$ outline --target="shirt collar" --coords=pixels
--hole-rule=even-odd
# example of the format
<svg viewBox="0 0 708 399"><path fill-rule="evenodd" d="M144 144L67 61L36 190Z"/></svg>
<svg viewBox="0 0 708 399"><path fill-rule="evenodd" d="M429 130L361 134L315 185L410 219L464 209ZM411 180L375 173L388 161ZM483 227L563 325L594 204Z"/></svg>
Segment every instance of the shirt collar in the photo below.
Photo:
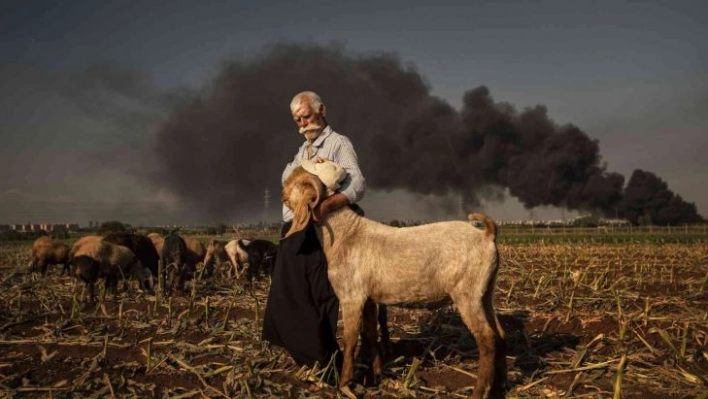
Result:
<svg viewBox="0 0 708 399"><path fill-rule="evenodd" d="M327 125L313 143L313 146L318 147L322 146L322 142L326 139L326 137L330 135L332 131L331 126Z"/></svg>

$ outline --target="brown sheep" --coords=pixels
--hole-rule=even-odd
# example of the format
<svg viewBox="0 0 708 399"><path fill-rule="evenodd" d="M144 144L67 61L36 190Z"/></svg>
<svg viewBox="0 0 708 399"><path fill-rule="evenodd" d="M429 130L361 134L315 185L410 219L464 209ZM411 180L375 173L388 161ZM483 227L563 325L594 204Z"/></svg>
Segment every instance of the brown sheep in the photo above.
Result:
<svg viewBox="0 0 708 399"><path fill-rule="evenodd" d="M100 278L105 278L106 291L110 290L115 294L118 279L130 276L139 279L141 284L152 289L153 285L153 276L149 269L143 266L130 249L123 246L100 240L87 240L77 247L72 260L72 271L75 278L84 281L88 290L92 302L95 298L94 291L94 284Z"/></svg>
<svg viewBox="0 0 708 399"><path fill-rule="evenodd" d="M187 260L186 260L190 270L194 271L199 263L203 262L206 254L206 249L204 245L197 239L189 237L184 237L184 239L187 251Z"/></svg>
<svg viewBox="0 0 708 399"><path fill-rule="evenodd" d="M128 232L115 232L104 237L103 240L109 242L129 248L137 257L145 267L149 268L156 278L158 274L159 253L156 250L152 241L146 236Z"/></svg>
<svg viewBox="0 0 708 399"><path fill-rule="evenodd" d="M73 244L70 250L69 255L69 260L72 260L77 250L83 245L89 242L100 242L103 238L102 236L94 235L90 235L88 236L84 236L80 238L75 242Z"/></svg>
<svg viewBox="0 0 708 399"><path fill-rule="evenodd" d="M157 252L162 257L162 253L164 244L164 238L158 233L150 233L147 235L149 239L150 238L154 245Z"/></svg>
<svg viewBox="0 0 708 399"><path fill-rule="evenodd" d="M209 244L206 248L206 252L204 260L204 269L207 276L211 276L216 268L222 264L230 261L227 255L225 248L226 242L220 240L212 239Z"/></svg>
<svg viewBox="0 0 708 399"><path fill-rule="evenodd" d="M203 262L207 252L206 248L198 239L187 237L183 237L188 253L188 261L195 265L201 262ZM164 244L164 238L158 233L148 233L147 237L150 238L158 253L158 254L162 255Z"/></svg>
<svg viewBox="0 0 708 399"><path fill-rule="evenodd" d="M204 261L207 251L206 247L197 239L188 237L183 237L186 248L186 259L185 264L187 265L186 272L186 277L191 279L191 275L196 271L196 267L199 263ZM165 240L163 236L158 233L153 232L147 235L151 240L162 260L163 251Z"/></svg>
<svg viewBox="0 0 708 399"><path fill-rule="evenodd" d="M31 252L30 271L35 272L39 271L46 276L48 265L63 265L62 275L68 270L69 262L69 255L70 249L68 245L57 241L53 241L49 236L42 236L35 240Z"/></svg>

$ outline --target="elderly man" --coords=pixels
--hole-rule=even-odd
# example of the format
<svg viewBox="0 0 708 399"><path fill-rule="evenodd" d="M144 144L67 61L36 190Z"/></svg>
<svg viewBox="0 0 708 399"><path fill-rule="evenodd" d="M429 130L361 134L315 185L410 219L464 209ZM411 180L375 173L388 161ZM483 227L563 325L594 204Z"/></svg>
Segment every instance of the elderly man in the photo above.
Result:
<svg viewBox="0 0 708 399"><path fill-rule="evenodd" d="M277 259L264 317L262 337L273 344L284 347L298 364L326 366L339 349L336 341L337 321L339 304L327 277L327 263L313 226L311 222L306 229L280 241ZM320 222L327 213L347 205L352 206L363 197L365 190L365 180L360 170L356 153L349 139L333 130L326 121L326 108L319 96L315 92L306 91L295 95L290 104L291 112L301 134L306 140L299 148L292 162L286 165L282 178L283 183L295 168L304 164L311 170L313 164L330 160L341 166L346 173L335 192L324 200L313 213L314 222ZM289 230L293 216L292 211L283 205L283 218L285 222L281 237Z"/></svg>

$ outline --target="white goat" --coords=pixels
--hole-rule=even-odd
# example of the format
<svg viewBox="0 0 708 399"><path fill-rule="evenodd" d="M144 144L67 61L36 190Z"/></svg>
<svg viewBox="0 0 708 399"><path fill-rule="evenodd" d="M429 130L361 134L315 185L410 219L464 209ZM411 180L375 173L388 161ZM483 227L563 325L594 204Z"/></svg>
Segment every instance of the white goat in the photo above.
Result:
<svg viewBox="0 0 708 399"><path fill-rule="evenodd" d="M247 245L252 241L248 239L234 239L228 242L217 240L212 240L207 247L203 262L207 270L211 269L224 263L229 262L235 278L239 277L239 270L244 268L244 264L249 262L248 253L239 244L240 241L243 245Z"/></svg>
<svg viewBox="0 0 708 399"><path fill-rule="evenodd" d="M376 335L375 309L371 301L379 304L421 308L436 308L452 301L458 309L463 321L475 338L479 349L479 372L472 398L503 397L506 373L504 332L496 317L493 307L493 295L498 265L494 223L484 215L472 214L469 219L484 222L485 232L464 221L452 221L405 228L395 228L362 217L349 208L345 207L328 214L317 228L317 233L328 262L328 277L340 302L343 320L344 359L339 386L346 391L353 376L354 352L364 313L364 344L375 347ZM316 176L298 167L286 181L282 193L282 202L294 212L293 224L286 237L306 227L311 217L312 211L323 198L325 187ZM380 352L374 351L373 372L378 375L381 371Z"/></svg>

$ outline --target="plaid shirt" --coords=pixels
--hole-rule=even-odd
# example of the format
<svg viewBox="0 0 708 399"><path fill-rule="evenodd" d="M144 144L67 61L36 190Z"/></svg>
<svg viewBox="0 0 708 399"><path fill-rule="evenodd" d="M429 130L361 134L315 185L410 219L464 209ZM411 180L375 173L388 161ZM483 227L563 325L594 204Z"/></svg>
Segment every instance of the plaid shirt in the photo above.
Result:
<svg viewBox="0 0 708 399"><path fill-rule="evenodd" d="M351 204L358 202L364 197L366 185L364 177L358 165L358 157L350 140L345 136L333 131L330 126L326 126L322 132L315 140L313 144L314 152L312 158L317 157L328 159L340 165L348 172L347 175L340 185L339 192L346 196ZM288 163L285 168L282 175L281 183L283 183L296 167L300 166L300 160L304 158L309 159L307 148L308 143L307 139L300 147L292 162ZM287 222L293 219L293 214L291 210L283 205L283 220Z"/></svg>

